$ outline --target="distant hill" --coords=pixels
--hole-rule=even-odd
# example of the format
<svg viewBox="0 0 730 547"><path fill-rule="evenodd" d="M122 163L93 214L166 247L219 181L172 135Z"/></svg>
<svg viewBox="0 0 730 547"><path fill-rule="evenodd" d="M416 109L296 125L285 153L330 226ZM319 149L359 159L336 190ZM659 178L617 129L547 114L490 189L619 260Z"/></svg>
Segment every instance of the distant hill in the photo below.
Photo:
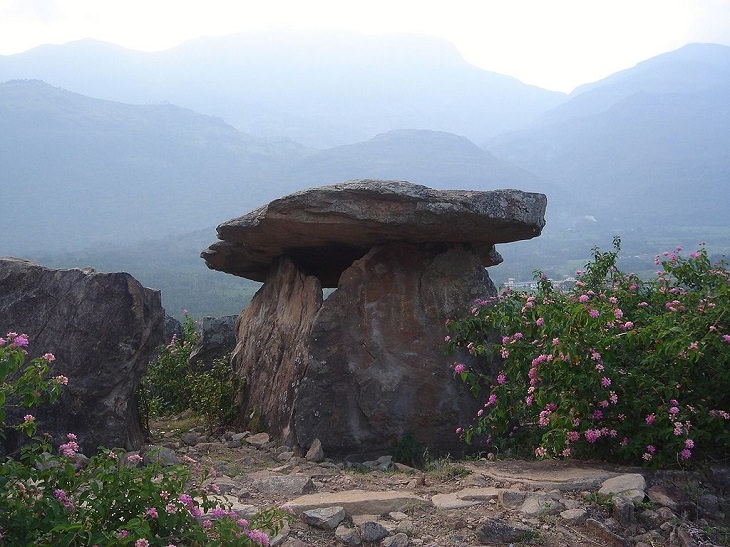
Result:
<svg viewBox="0 0 730 547"><path fill-rule="evenodd" d="M730 205L730 47L706 44L694 44L645 62L576 91L567 102L547 113L525 129L497 137L486 145L492 153L561 186L590 204L580 213L590 216L607 231L626 233L627 229L681 232L681 226L727 226Z"/></svg>
<svg viewBox="0 0 730 547"><path fill-rule="evenodd" d="M12 81L0 85L0 183L6 194L0 205L0 225L3 235L2 252L76 248L97 241L133 241L183 232L196 227L215 224L248 209L252 202L263 202L278 196L277 181L268 175L283 155L289 161L305 153L300 146L284 142L272 142L242 134L221 120L170 105L129 105L88 98L38 81Z"/></svg>
<svg viewBox="0 0 730 547"><path fill-rule="evenodd" d="M17 55L0 56L0 80L34 78L89 96L127 103L157 103L165 101L218 117L245 132L262 136L283 136L312 147L324 148L367 140L374 135L396 129L425 129L445 131L463 135L477 142L523 125L566 99L566 95L526 85L511 77L489 72L466 63L449 42L417 35L363 35L347 33L297 33L280 31L249 33L190 41L170 50L154 53L137 52L88 39L63 45L45 45Z"/></svg>

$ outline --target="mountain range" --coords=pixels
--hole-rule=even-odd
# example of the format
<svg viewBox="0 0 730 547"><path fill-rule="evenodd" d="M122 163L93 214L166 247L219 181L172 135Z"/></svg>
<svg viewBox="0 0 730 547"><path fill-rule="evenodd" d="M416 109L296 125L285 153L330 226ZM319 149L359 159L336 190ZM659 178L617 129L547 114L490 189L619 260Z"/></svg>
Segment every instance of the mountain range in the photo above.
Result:
<svg viewBox="0 0 730 547"><path fill-rule="evenodd" d="M669 245L693 246L705 240L712 251L730 253L730 153L730 47L694 43L563 95L526 85L510 77L484 71L465 62L450 44L423 37L257 33L193 41L161 53L142 53L88 40L57 46L46 46L0 59L0 183L6 192L0 208L1 254L44 257L47 261L68 262L91 246L101 262L99 250L140 243L163 253L166 245L150 244L206 229L213 241L215 225L291 191L358 178L402 179L434 187L485 190L508 187L548 194L547 226L541 238L502 247L504 276L523 277L538 268L560 276L587 259L591 245L609 246L612 235L623 235L628 254L654 254ZM134 273L134 263L121 264Z"/></svg>

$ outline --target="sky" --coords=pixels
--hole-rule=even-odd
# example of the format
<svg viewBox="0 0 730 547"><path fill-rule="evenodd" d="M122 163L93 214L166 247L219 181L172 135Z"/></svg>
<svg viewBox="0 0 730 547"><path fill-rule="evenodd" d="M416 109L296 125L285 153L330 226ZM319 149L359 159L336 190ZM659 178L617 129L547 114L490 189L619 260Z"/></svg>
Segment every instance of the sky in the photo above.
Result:
<svg viewBox="0 0 730 547"><path fill-rule="evenodd" d="M46 43L60 44L84 38L92 38L143 51L167 49L193 38L255 30L343 30L369 34L392 33L418 33L443 38L454 44L467 61L484 69L516 77L526 83L553 90L569 92L579 85L595 81L649 58L692 42L710 42L730 45L730 0L296 0L0 0L0 55L15 54Z"/></svg>

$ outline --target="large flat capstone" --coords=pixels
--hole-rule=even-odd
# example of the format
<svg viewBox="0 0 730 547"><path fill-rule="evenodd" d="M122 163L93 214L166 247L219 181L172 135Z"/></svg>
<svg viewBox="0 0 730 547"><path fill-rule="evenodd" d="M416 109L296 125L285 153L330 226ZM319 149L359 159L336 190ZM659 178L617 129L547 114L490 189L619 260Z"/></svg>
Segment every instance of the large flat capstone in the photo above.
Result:
<svg viewBox="0 0 730 547"><path fill-rule="evenodd" d="M540 234L545 222L546 197L542 194L511 190L477 191L455 190L437 190L403 181L357 180L297 192L271 202L241 217L224 222L217 229L219 240L201 253L209 268L263 282L275 260L285 255L291 258L304 273L317 277L324 287L334 287L343 271L374 246L395 242L404 242L446 248L454 244L467 244L477 252L484 266L499 264L502 259L494 249L494 244L534 238Z"/></svg>

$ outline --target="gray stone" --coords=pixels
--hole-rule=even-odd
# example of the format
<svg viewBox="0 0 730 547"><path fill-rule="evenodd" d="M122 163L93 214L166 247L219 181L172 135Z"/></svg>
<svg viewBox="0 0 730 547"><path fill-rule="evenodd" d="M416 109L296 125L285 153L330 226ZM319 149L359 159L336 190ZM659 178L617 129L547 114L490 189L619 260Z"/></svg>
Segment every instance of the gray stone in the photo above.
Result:
<svg viewBox="0 0 730 547"><path fill-rule="evenodd" d="M487 518L485 522L476 530L476 534L481 544L505 544L515 542L519 542L529 538L534 533L534 529L529 526L519 523L493 518Z"/></svg>
<svg viewBox="0 0 730 547"><path fill-rule="evenodd" d="M526 497L526 493L525 492L510 490L500 490L498 497L500 503L505 509L509 509L514 510L519 508L523 504Z"/></svg>
<svg viewBox="0 0 730 547"><path fill-rule="evenodd" d="M29 358L35 358L51 352L55 357L50 374L67 376L68 382L56 403L37 407L33 413L38 423L38 430L50 433L54 444L66 443L66 433L74 432L81 449L89 456L101 447L137 450L142 446L143 434L134 398L134 394L155 350L163 341L164 314L159 291L145 288L127 273L99 273L92 270L59 270L47 268L26 260L0 257L0 336L12 331L29 335ZM18 432L10 429L0 447L0 453L14 451L27 440ZM6 417L8 423L19 423L25 409L11 410Z"/></svg>
<svg viewBox="0 0 730 547"><path fill-rule="evenodd" d="M217 229L219 241L203 251L202 256L210 268L259 281L265 280L272 265L280 256L289 255L302 265L303 271L320 279L323 286L335 287L342 272L353 262L384 241L413 243L419 245L427 245L465 243L475 248L487 267L502 260L494 251L494 244L538 237L543 227L546 199L544 195L510 190L498 190L487 192L452 190L436 190L402 181L359 180L302 191L278 199L243 216L221 224Z"/></svg>
<svg viewBox="0 0 730 547"><path fill-rule="evenodd" d="M214 360L218 359L230 354L236 346L235 324L238 316L224 316L222 317L206 317L202 318L198 331L198 340L190 355L189 359L190 363L200 363L205 370L211 368Z"/></svg>
<svg viewBox="0 0 730 547"><path fill-rule="evenodd" d="M315 488L310 477L306 475L294 474L295 475L272 476L254 479L252 483L252 488L260 492L268 494L293 495L299 495L314 492Z"/></svg>
<svg viewBox="0 0 730 547"><path fill-rule="evenodd" d="M324 459L324 451L321 442L316 437L312 442L305 456L305 460L316 462L322 462Z"/></svg>
<svg viewBox="0 0 730 547"><path fill-rule="evenodd" d="M332 506L334 507L317 508L302 512L300 515L301 520L308 524L322 529L331 530L335 529L344 519L346 515L343 507L339 506Z"/></svg>
<svg viewBox="0 0 730 547"><path fill-rule="evenodd" d="M348 515L373 514L377 515L423 505L431 505L429 501L423 499L410 492L395 491L375 492L359 490L349 490L337 492L309 494L288 501L285 506L296 514L316 507L337 506L342 506Z"/></svg>
<svg viewBox="0 0 730 547"><path fill-rule="evenodd" d="M588 515L586 510L582 508L576 508L574 509L567 509L561 512L560 513L560 517L564 520L570 524L575 525L580 525L584 523Z"/></svg>
<svg viewBox="0 0 730 547"><path fill-rule="evenodd" d="M608 496L620 495L634 502L642 502L645 496L646 481L642 475L637 473L631 473L617 476L604 481L597 493Z"/></svg>
<svg viewBox="0 0 730 547"><path fill-rule="evenodd" d="M265 445L270 442L270 437L268 433L262 432L249 436L245 438L245 442L254 447L259 448L263 447Z"/></svg>
<svg viewBox="0 0 730 547"><path fill-rule="evenodd" d="M344 525L339 525L335 531L335 536L339 542L346 546L350 546L361 545L362 542L360 536L358 529Z"/></svg>
<svg viewBox="0 0 730 547"><path fill-rule="evenodd" d="M585 521L586 527L592 535L598 537L601 541L601 545L608 547L630 547L631 543L630 541L613 532L602 523L594 519L590 518Z"/></svg>
<svg viewBox="0 0 730 547"><path fill-rule="evenodd" d="M687 509L691 504L689 496L674 485L659 484L651 486L646 493L648 498L653 502L658 505L669 508L673 511L677 513Z"/></svg>
<svg viewBox="0 0 730 547"><path fill-rule="evenodd" d="M497 499L499 494L499 490L489 487L482 488L467 488L456 492L437 494L432 497L432 502L434 506L440 509L454 509L468 507L493 500Z"/></svg>
<svg viewBox="0 0 730 547"><path fill-rule="evenodd" d="M377 522L372 521L368 521L359 526L362 541L370 543L378 542L389 535L388 531L384 526Z"/></svg>
<svg viewBox="0 0 730 547"><path fill-rule="evenodd" d="M153 446L146 447L143 458L146 466L152 463L157 463L163 466L168 466L180 464L181 460L175 451L167 447L161 446Z"/></svg>
<svg viewBox="0 0 730 547"><path fill-rule="evenodd" d="M623 528L628 528L636 522L634 503L620 495L614 497L612 500L612 516Z"/></svg>
<svg viewBox="0 0 730 547"><path fill-rule="evenodd" d="M402 532L386 538L382 542L382 547L407 547L409 544L409 539L407 534Z"/></svg>
<svg viewBox="0 0 730 547"><path fill-rule="evenodd" d="M558 501L548 495L534 494L529 494L519 509L520 512L529 517L532 517L557 514L566 508Z"/></svg>

